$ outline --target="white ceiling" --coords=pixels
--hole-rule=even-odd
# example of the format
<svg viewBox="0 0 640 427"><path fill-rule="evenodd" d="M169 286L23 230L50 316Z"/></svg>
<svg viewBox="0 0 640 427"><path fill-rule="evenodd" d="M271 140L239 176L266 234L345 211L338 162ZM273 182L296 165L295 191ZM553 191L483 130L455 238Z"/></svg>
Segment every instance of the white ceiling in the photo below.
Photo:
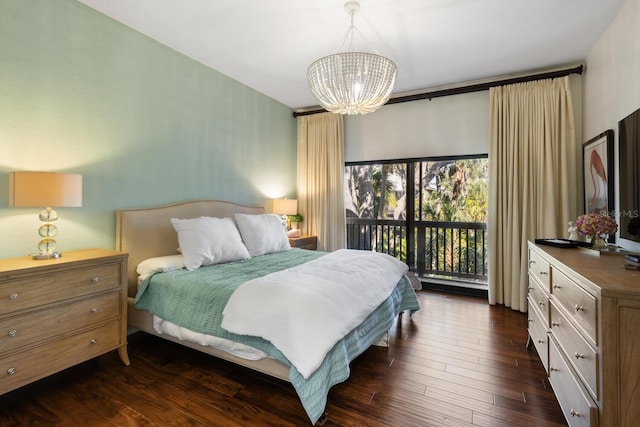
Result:
<svg viewBox="0 0 640 427"><path fill-rule="evenodd" d="M362 0L355 22L362 36L355 36L356 48L379 53L395 61L399 69L394 94L404 93L493 77L549 68L583 61L623 4L625 0ZM306 79L306 71L311 62L325 55L347 50L343 43L349 24L342 0L78 0L130 27L294 109L316 106L317 102L309 90Z"/></svg>

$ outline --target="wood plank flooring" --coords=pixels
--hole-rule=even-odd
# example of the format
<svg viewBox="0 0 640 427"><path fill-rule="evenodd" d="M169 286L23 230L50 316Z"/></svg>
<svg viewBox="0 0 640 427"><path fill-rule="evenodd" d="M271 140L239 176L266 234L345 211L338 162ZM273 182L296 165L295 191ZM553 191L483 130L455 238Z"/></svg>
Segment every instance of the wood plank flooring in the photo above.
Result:
<svg viewBox="0 0 640 427"><path fill-rule="evenodd" d="M411 318L405 313L391 330L391 348L372 347L353 362L351 378L330 390L326 426L567 426L535 350L526 350L526 316L502 306L489 306L484 299L424 291L418 293L422 309ZM310 422L290 384L231 364L143 333L129 336L130 367L123 367L115 351L0 397L0 426L309 426Z"/></svg>

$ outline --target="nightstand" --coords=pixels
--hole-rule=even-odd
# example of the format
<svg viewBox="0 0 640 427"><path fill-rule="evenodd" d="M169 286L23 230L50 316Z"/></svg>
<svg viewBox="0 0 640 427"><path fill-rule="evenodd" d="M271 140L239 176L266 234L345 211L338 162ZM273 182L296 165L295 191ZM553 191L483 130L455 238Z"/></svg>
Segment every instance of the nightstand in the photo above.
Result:
<svg viewBox="0 0 640 427"><path fill-rule="evenodd" d="M317 250L317 236L308 236L302 235L298 237L290 237L289 240L290 246L293 248L298 248L312 250Z"/></svg>
<svg viewBox="0 0 640 427"><path fill-rule="evenodd" d="M129 365L126 343L127 322L126 313L127 306L126 291L127 254L108 250L92 249L66 252L59 259L33 260L29 257L0 259L0 395L107 352L117 349L123 364Z"/></svg>

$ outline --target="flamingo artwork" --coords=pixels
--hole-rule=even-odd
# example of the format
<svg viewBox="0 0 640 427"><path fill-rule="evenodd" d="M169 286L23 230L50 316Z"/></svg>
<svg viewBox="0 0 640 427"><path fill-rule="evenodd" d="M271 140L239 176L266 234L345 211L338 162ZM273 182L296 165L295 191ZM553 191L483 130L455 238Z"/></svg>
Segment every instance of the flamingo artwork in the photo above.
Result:
<svg viewBox="0 0 640 427"><path fill-rule="evenodd" d="M594 212L608 209L607 208L607 178L604 164L599 154L596 150L592 150L590 155L589 168L590 175L593 186L593 194L588 203L588 212Z"/></svg>

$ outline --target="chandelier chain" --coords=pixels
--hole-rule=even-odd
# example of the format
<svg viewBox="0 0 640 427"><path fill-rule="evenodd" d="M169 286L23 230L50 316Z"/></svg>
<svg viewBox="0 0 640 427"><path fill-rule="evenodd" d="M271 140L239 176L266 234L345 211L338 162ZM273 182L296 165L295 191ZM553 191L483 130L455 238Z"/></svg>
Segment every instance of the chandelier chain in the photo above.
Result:
<svg viewBox="0 0 640 427"><path fill-rule="evenodd" d="M345 8L350 17L350 24L345 33L339 48L336 52L349 51L355 51L356 49L354 42L356 33L364 42L363 46L365 45L370 48L372 52L379 54L379 52L374 48L372 43L360 29L355 25L355 17L356 13L359 9L359 3L352 1L345 3ZM382 38L372 25L366 21L369 25L381 40ZM356 6L351 4L356 3Z"/></svg>

